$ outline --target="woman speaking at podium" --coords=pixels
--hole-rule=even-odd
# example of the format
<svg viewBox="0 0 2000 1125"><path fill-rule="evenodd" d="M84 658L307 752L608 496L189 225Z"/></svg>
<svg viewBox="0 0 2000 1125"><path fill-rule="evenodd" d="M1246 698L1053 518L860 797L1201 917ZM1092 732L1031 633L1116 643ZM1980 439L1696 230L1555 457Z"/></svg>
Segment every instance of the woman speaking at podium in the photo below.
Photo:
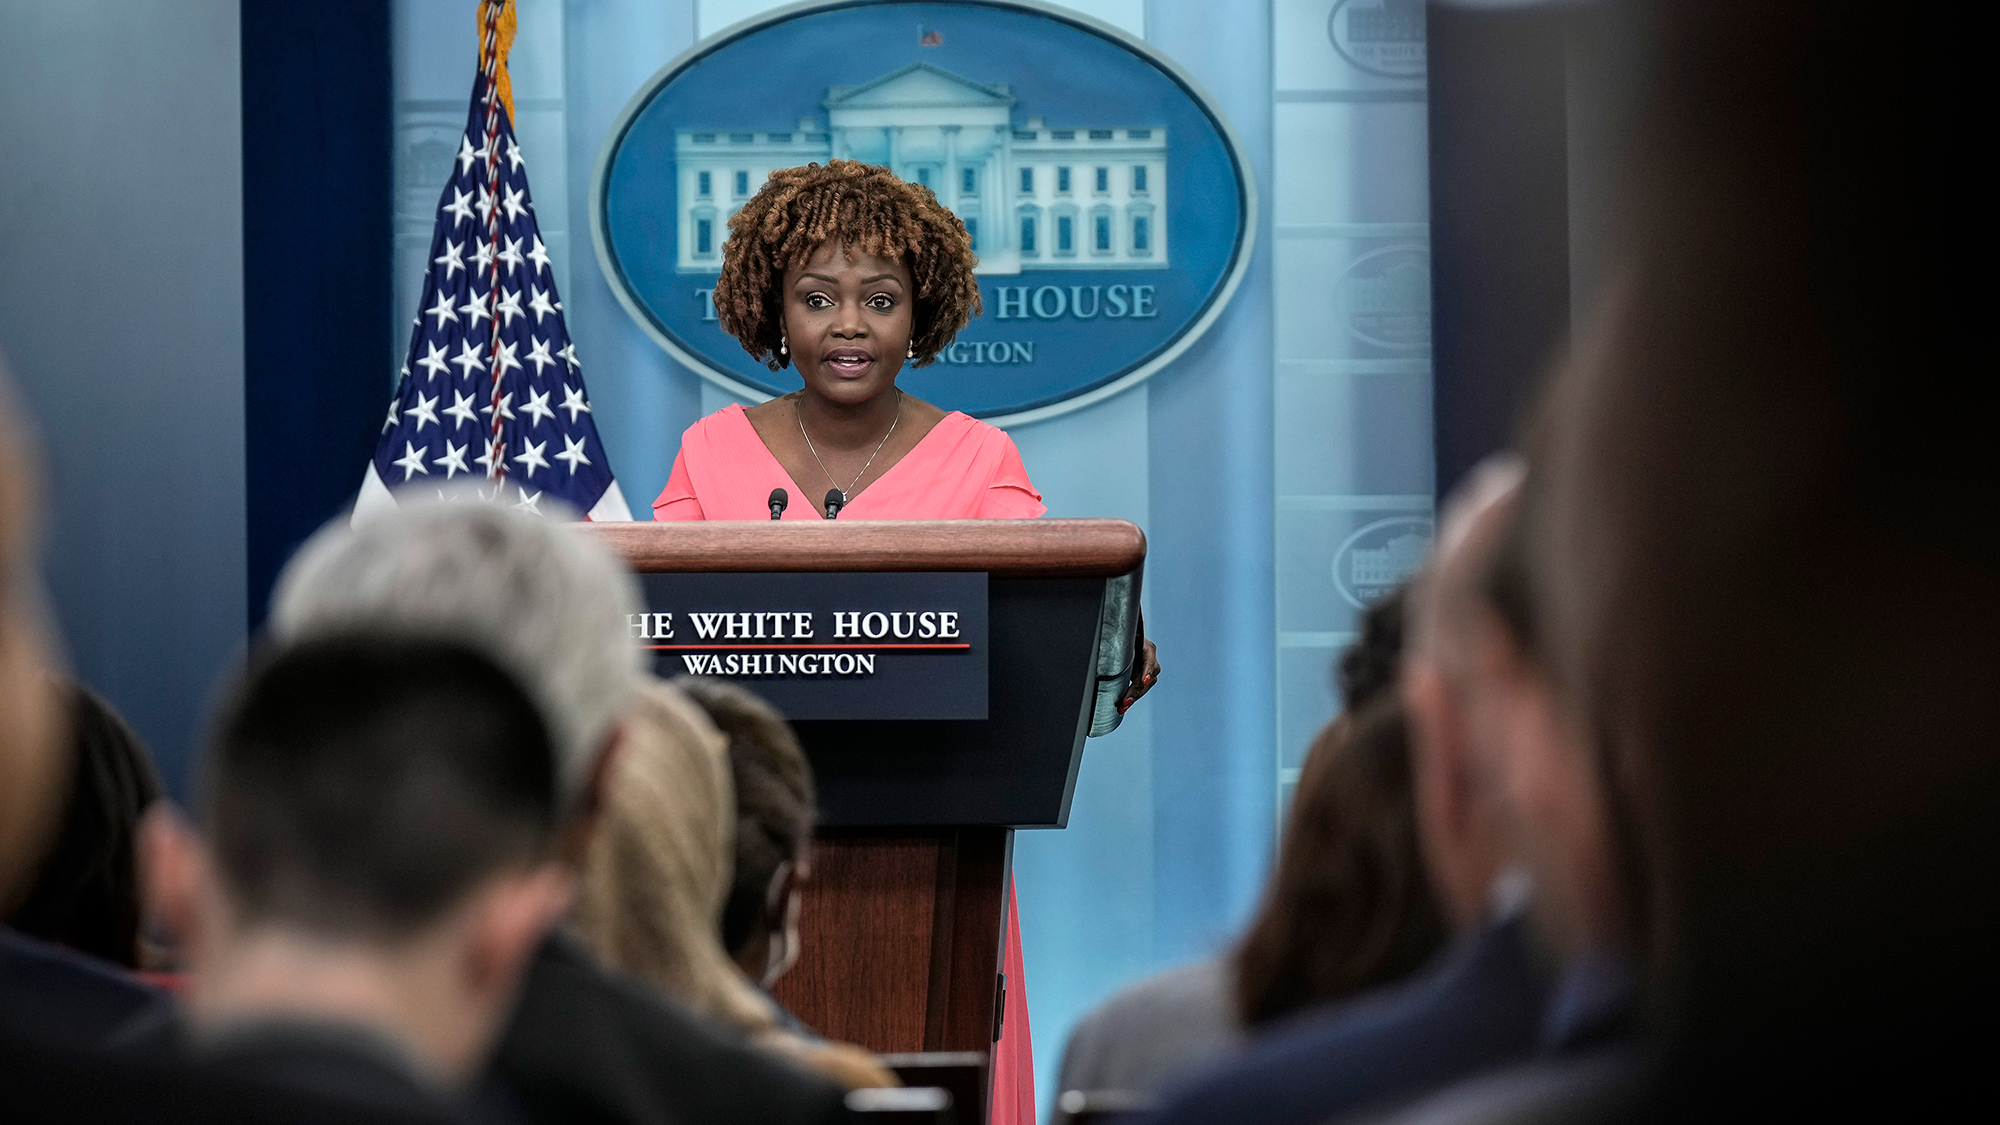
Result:
<svg viewBox="0 0 2000 1125"><path fill-rule="evenodd" d="M927 366L981 308L973 252L964 225L924 190L877 166L837 160L776 172L732 219L713 299L719 322L751 355L774 370L795 365L805 387L748 409L733 404L696 422L685 432L668 484L653 505L656 520L764 520L780 505L783 519L1033 518L1046 511L1009 436L995 427L908 395L896 385L903 365Z"/></svg>
<svg viewBox="0 0 2000 1125"><path fill-rule="evenodd" d="M970 238L962 223L925 190L877 166L837 160L776 172L732 219L713 299L719 322L751 355L774 371L796 365L804 388L750 408L732 404L687 428L668 483L653 505L656 520L1034 518L1046 511L1009 436L994 427L908 395L896 385L903 365L928 366L981 308ZM996 1094L1029 1066L1023 1018L1008 1019L994 1054ZM1125 710L1150 686L1159 672L1151 642L1144 643L1144 669L1119 704ZM1007 895L1006 945L1019 957L1017 903ZM1022 989L1008 1004L1026 1014Z"/></svg>
<svg viewBox="0 0 2000 1125"><path fill-rule="evenodd" d="M777 171L732 219L713 296L719 322L754 357L774 370L796 365L804 388L747 409L733 403L686 429L668 483L653 505L656 520L1034 518L1046 512L1011 439L997 428L908 395L895 384L903 365L927 366L981 308L970 238L962 223L928 192L879 166L837 160ZM1119 706L1126 709L1150 688L1160 673L1154 644L1143 642L1143 668Z"/></svg>

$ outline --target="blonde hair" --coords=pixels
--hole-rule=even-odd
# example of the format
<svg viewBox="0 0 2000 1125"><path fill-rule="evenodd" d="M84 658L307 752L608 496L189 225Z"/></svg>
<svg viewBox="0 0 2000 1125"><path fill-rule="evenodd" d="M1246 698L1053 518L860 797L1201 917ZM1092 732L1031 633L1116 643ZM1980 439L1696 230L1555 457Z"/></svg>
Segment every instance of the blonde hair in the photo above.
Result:
<svg viewBox="0 0 2000 1125"><path fill-rule="evenodd" d="M583 866L573 920L584 941L604 963L649 982L699 1014L745 1032L754 1043L853 1088L899 1084L868 1052L844 1044L811 1042L780 1027L773 1002L748 981L723 948L719 933L721 911L731 884L736 816L726 740L701 708L676 687L650 678L642 685L606 784L602 818Z"/></svg>

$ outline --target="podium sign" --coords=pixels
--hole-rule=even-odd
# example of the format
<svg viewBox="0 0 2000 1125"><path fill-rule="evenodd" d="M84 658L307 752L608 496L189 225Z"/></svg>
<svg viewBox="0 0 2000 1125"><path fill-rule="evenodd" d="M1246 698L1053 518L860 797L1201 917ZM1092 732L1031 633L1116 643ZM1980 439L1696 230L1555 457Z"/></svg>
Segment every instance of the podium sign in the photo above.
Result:
<svg viewBox="0 0 2000 1125"><path fill-rule="evenodd" d="M986 573L793 572L789 573L655 573L640 576L648 611L628 618L627 629L651 653L659 676L706 675L742 684L795 720L985 720L988 716L988 583Z"/></svg>

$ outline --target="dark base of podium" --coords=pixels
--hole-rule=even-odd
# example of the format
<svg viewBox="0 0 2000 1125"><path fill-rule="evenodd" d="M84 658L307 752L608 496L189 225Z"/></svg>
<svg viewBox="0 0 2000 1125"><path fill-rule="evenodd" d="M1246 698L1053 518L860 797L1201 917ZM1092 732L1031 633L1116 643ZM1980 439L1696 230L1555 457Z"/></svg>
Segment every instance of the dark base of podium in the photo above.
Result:
<svg viewBox="0 0 2000 1125"><path fill-rule="evenodd" d="M1013 830L996 827L821 830L811 878L806 885L801 920L802 952L797 964L775 989L779 1001L819 1033L885 1054L950 1051L990 1052L999 1024L1001 954Z"/></svg>

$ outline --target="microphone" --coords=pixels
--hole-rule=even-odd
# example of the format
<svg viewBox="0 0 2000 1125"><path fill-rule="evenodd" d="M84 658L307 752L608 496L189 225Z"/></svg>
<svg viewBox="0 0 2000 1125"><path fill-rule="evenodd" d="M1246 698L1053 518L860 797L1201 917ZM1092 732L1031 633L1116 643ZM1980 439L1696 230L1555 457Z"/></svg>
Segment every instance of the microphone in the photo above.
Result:
<svg viewBox="0 0 2000 1125"><path fill-rule="evenodd" d="M775 521L780 519L788 504L788 491L782 487L772 490L767 502L770 512L770 518Z"/></svg>
<svg viewBox="0 0 2000 1125"><path fill-rule="evenodd" d="M828 491L824 499L824 503L827 519L833 519L837 518L838 513L846 502L844 493L836 487Z"/></svg>

